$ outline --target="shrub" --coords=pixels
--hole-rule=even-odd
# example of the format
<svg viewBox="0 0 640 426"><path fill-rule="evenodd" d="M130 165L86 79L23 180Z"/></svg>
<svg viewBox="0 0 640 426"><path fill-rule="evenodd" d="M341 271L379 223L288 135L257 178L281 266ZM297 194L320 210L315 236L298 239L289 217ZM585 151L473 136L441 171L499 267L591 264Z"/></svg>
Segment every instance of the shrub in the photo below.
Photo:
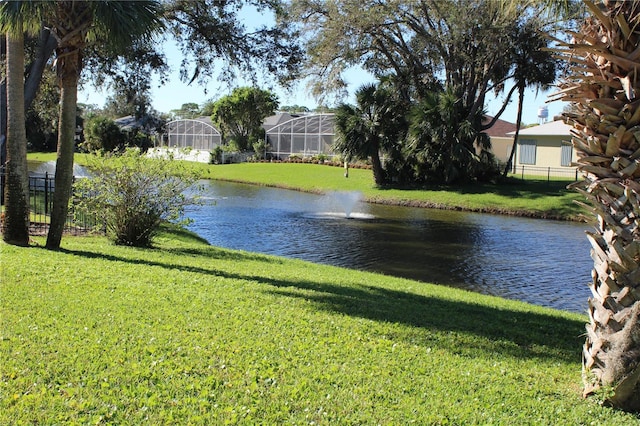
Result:
<svg viewBox="0 0 640 426"><path fill-rule="evenodd" d="M222 163L223 153L223 148L219 145L218 145L211 151L210 156L210 164L220 164Z"/></svg>
<svg viewBox="0 0 640 426"><path fill-rule="evenodd" d="M104 219L108 236L117 244L144 247L150 246L162 222L167 221L184 225L189 221L182 219L185 208L199 203L198 191L192 189L198 177L194 172L190 172L179 162L171 159L161 158L151 159L144 156L136 149L127 149L120 155L95 156L90 163L92 178L78 180L76 187L79 193L90 194L80 199L79 206L81 210Z"/></svg>
<svg viewBox="0 0 640 426"><path fill-rule="evenodd" d="M125 144L126 140L126 136L121 130L119 126L112 120L108 118L100 116L93 116L86 120L84 131L85 137L85 142L81 145L87 152L102 151L111 151L122 148Z"/></svg>
<svg viewBox="0 0 640 426"><path fill-rule="evenodd" d="M269 144L263 139L257 139L252 145L253 150L255 154L257 160L266 159L267 153L271 148L270 144Z"/></svg>

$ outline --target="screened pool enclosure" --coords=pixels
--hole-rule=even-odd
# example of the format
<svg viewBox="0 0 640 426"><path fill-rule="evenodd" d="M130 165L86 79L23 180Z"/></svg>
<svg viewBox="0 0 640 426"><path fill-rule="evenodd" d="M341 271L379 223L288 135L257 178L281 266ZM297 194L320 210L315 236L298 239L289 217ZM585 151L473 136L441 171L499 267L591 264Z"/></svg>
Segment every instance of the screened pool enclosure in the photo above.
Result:
<svg viewBox="0 0 640 426"><path fill-rule="evenodd" d="M285 159L293 155L304 157L312 157L320 154L332 155L331 149L335 136L333 114L323 114L293 115L286 112L265 118L263 124L266 140L270 147L269 152L273 158ZM203 117L195 119L180 119L166 123L166 133L163 134L155 148L161 152L171 152L174 158L178 158L204 162L211 161L210 153L223 144L222 136L219 130L214 126L209 117ZM229 156L227 161L247 161L235 156Z"/></svg>
<svg viewBox="0 0 640 426"><path fill-rule="evenodd" d="M266 136L267 142L270 146L270 152L277 158L283 159L293 155L305 157L314 156L320 154L331 155L331 145L333 144L335 135L333 114L315 114L298 116L286 114L270 117L265 123Z"/></svg>
<svg viewBox="0 0 640 426"><path fill-rule="evenodd" d="M163 147L184 149L185 148L190 148L194 150L211 152L217 146L221 145L222 142L221 135L218 129L214 127L209 116L195 119L182 119L169 122L166 124L167 132L163 140Z"/></svg>

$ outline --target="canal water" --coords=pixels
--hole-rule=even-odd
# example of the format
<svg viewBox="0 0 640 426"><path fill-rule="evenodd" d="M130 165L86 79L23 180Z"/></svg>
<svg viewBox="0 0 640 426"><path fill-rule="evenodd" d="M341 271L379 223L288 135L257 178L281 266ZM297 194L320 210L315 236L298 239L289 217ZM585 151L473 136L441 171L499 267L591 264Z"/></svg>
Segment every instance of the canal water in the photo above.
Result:
<svg viewBox="0 0 640 426"><path fill-rule="evenodd" d="M188 227L213 245L306 260L314 262L380 273L450 286L573 312L586 312L591 265L589 244L584 233L588 225L575 223L462 212L368 204L357 201L354 193L318 195L247 185L207 181L205 185L205 205L191 210L188 215L194 222Z"/></svg>

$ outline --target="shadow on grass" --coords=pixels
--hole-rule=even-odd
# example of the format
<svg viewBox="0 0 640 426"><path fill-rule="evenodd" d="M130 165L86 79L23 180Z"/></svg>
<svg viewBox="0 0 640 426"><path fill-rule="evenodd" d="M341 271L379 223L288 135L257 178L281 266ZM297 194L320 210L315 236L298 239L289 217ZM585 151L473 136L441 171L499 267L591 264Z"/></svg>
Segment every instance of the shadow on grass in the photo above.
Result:
<svg viewBox="0 0 640 426"><path fill-rule="evenodd" d="M398 339L404 338L414 344L434 345L464 356L476 356L480 350L487 354L495 353L497 359L501 356L529 359L549 359L566 363L579 362L581 342L584 331L584 322L547 314L505 309L483 304L450 300L363 284L344 286L317 280L280 279L256 274L224 271L215 268L216 257L239 262L237 271L242 271L242 261L258 261L271 262L274 258L242 252L231 252L208 247L203 249L169 250L187 257L203 257L212 262L210 268L189 265L188 261L181 263L168 263L149 260L133 259L89 251L63 250L70 255L156 267L246 281L268 286L265 291L278 296L298 298L314 302L317 308L350 316L382 322L396 323L410 326L416 329L399 331ZM437 338L423 331L439 333ZM466 338L460 334L472 335L479 338Z"/></svg>
<svg viewBox="0 0 640 426"><path fill-rule="evenodd" d="M376 321L397 323L438 332L471 334L485 339L469 339L454 335L440 336L437 341L442 344L446 341L447 349L453 353L472 356L479 350L491 353L519 358L550 358L564 362L578 362L580 358L582 335L584 331L584 322L538 313L497 308L492 306L445 299L371 286L345 287L315 282L283 282L275 280L267 280L266 284L280 288L269 292L283 296L301 298L315 302L319 308L347 315ZM405 336L412 342L417 343L426 337L409 333ZM314 291L310 293L298 291L302 289Z"/></svg>

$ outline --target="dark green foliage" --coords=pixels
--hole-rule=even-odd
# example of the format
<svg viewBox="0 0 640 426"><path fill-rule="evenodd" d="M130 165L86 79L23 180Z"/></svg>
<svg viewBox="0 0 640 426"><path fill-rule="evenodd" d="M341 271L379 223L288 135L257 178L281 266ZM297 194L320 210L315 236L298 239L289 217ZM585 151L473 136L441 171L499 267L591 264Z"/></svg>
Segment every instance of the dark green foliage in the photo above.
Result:
<svg viewBox="0 0 640 426"><path fill-rule="evenodd" d="M106 152L110 152L122 150L126 148L138 148L145 152L152 146L152 141L150 136L142 130L136 128L130 129L122 129L112 120L103 116L93 116L86 120L84 131L85 140L81 147L88 152L94 152L99 151Z"/></svg>
<svg viewBox="0 0 640 426"><path fill-rule="evenodd" d="M345 104L338 107L335 118L335 123L338 136L333 146L333 150L341 154L347 161L356 160L369 160L372 165L375 182L378 186L389 182L389 176L383 166L380 155L389 152L396 152L406 130L406 122L402 103L395 95L393 91L383 85L368 84L361 87L356 93L357 107Z"/></svg>
<svg viewBox="0 0 640 426"><path fill-rule="evenodd" d="M221 98L213 104L211 119L220 129L229 142L235 145L238 151L245 151L249 149L252 141L264 139L264 131L262 124L265 118L273 114L278 106L277 97L269 91L251 87L235 88L230 95Z"/></svg>
<svg viewBox="0 0 640 426"><path fill-rule="evenodd" d="M85 141L82 147L89 152L100 151L110 152L124 147L125 140L125 136L118 125L112 120L106 117L100 116L95 116L87 119L84 129Z"/></svg>
<svg viewBox="0 0 640 426"><path fill-rule="evenodd" d="M405 153L407 158L414 168L414 178L419 181L449 183L474 180L481 170L484 176L487 172L487 164L489 157L488 151L489 143L487 135L479 131L482 114L478 113L470 119L458 93L449 86L443 91L427 93L421 102L414 107L411 122L411 128Z"/></svg>

